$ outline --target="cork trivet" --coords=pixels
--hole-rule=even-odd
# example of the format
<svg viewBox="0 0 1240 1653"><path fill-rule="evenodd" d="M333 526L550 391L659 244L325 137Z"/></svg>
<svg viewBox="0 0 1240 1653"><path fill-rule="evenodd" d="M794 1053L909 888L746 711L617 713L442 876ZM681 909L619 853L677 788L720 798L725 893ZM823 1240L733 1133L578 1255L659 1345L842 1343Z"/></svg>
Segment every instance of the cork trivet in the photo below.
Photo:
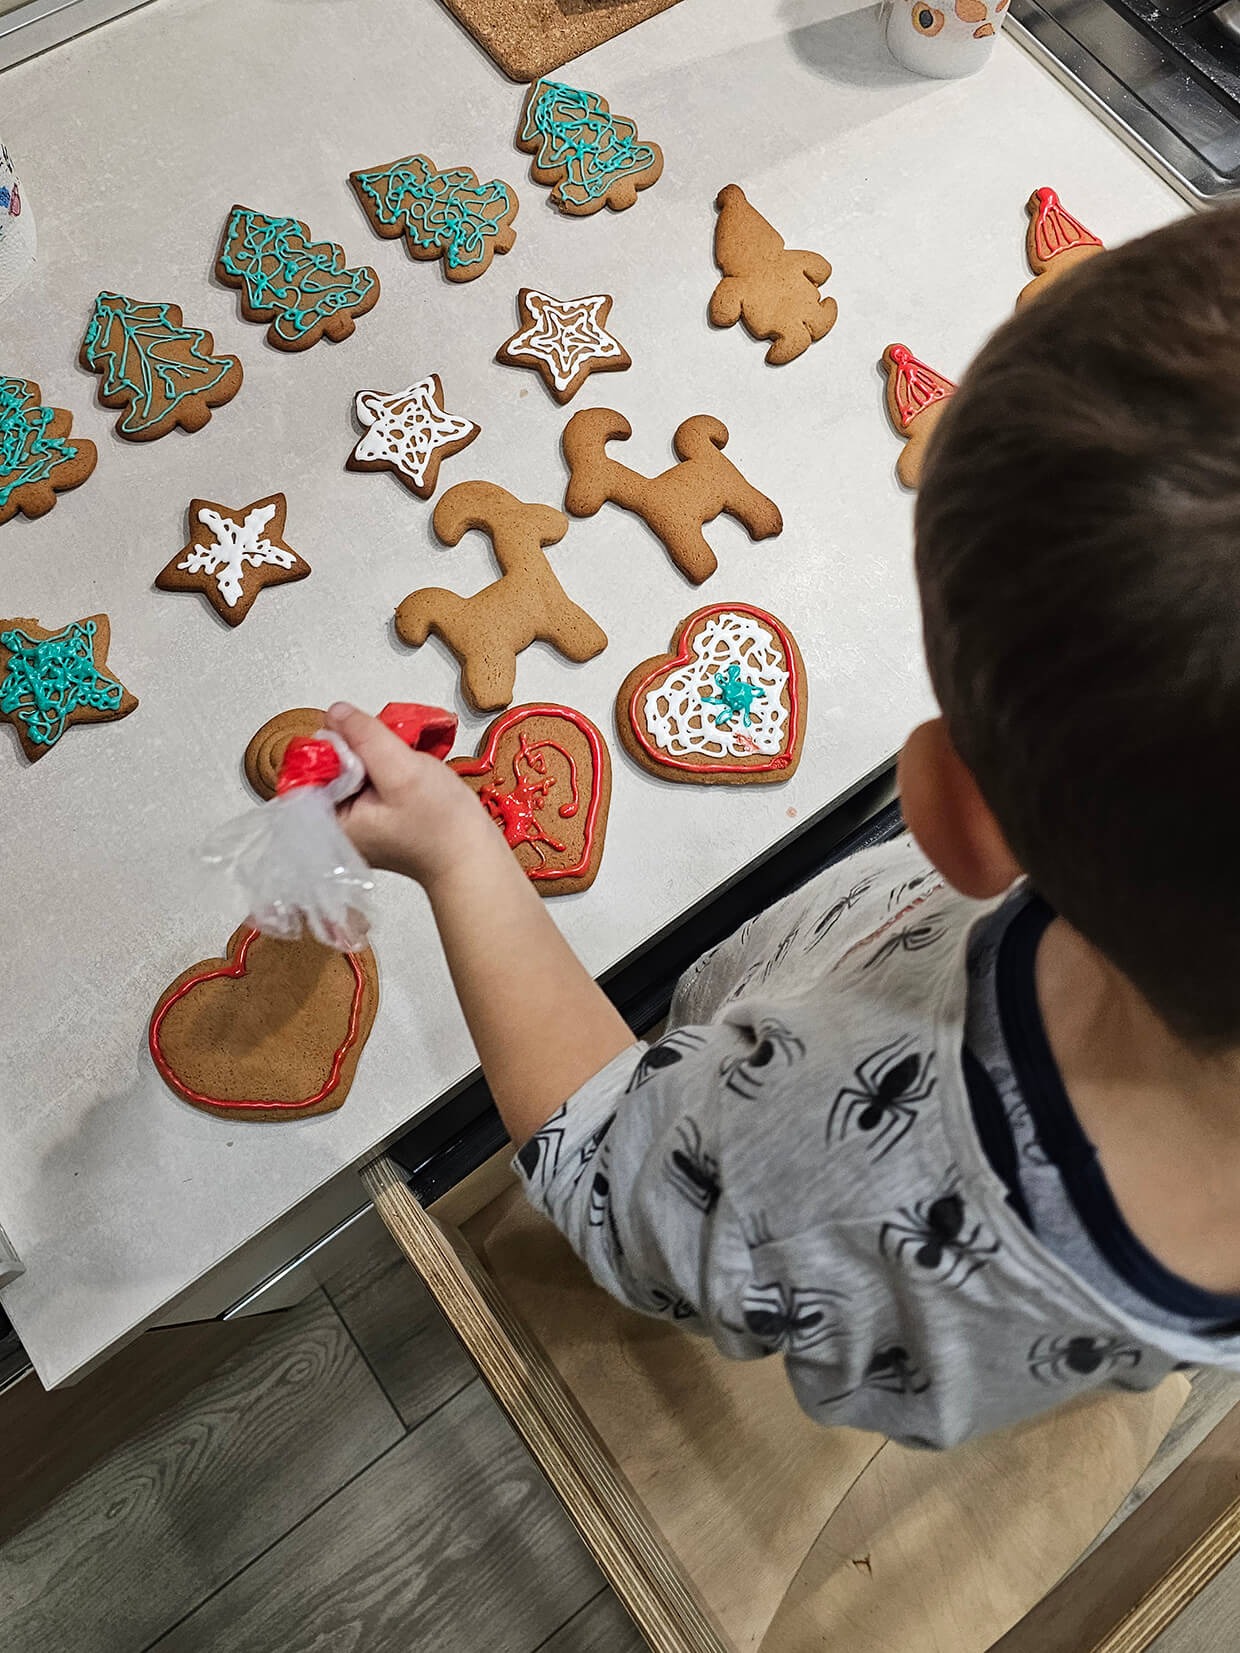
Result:
<svg viewBox="0 0 1240 1653"><path fill-rule="evenodd" d="M513 81L533 81L589 50L676 4L678 0L444 0L445 4L494 61Z"/></svg>

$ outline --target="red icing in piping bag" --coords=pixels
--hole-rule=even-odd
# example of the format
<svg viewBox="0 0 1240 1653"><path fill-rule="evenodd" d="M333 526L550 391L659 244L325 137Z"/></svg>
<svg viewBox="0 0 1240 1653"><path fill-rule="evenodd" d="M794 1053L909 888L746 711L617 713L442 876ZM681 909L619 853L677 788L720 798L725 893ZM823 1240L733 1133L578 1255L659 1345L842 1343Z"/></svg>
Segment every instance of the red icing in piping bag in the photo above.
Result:
<svg viewBox="0 0 1240 1653"><path fill-rule="evenodd" d="M411 748L442 760L446 758L455 740L458 721L456 715L442 708L418 704L397 702L386 705L378 715L380 720ZM276 783L278 796L305 785L325 785L339 775L341 767L339 755L329 742L309 737L294 737L287 745Z"/></svg>

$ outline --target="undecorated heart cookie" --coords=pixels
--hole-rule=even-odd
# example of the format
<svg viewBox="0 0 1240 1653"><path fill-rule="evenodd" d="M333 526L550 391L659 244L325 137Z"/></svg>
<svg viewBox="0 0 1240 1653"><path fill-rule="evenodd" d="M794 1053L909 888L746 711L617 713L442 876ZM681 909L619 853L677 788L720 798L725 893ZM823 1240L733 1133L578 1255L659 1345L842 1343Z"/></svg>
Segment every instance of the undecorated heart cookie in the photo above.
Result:
<svg viewBox="0 0 1240 1653"><path fill-rule="evenodd" d="M585 715L559 704L526 704L506 711L485 732L477 758L453 758L450 765L469 783L500 828L525 872L545 896L582 892L593 883L602 854L610 799L610 758L601 733Z"/></svg>
<svg viewBox="0 0 1240 1653"><path fill-rule="evenodd" d="M338 1109L346 1098L377 1009L379 994L377 968L372 951L346 955L307 936L292 943L269 938L245 923L230 938L225 957L207 959L182 972L160 996L149 1025L149 1049L159 1073L174 1092L200 1109L228 1118L273 1121L309 1116Z"/></svg>
<svg viewBox="0 0 1240 1653"><path fill-rule="evenodd" d="M782 623L763 610L743 604L720 604L700 609L681 624L671 652L644 661L626 679L617 697L617 726L624 746L642 766L665 779L709 784L778 782L790 778L799 763L805 728L806 686L804 666L798 647Z"/></svg>

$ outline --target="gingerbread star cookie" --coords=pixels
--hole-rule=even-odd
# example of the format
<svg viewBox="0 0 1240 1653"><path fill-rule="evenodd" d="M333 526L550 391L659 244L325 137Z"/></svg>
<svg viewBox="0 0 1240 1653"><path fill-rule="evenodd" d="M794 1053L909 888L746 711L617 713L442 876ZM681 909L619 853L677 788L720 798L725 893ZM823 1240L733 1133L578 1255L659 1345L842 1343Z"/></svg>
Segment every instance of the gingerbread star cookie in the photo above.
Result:
<svg viewBox="0 0 1240 1653"><path fill-rule="evenodd" d="M480 425L445 411L443 384L437 374L433 374L400 392L362 391L356 395L355 414L365 430L345 464L351 470L368 472L390 470L421 499L428 499L434 494L442 461L466 448L481 432Z"/></svg>
<svg viewBox="0 0 1240 1653"><path fill-rule="evenodd" d="M235 627L244 620L262 587L300 580L311 572L310 566L284 541L286 502L284 494L275 494L238 509L197 498L189 506L189 540L156 577L155 586L168 591L201 591L225 622Z"/></svg>
<svg viewBox="0 0 1240 1653"><path fill-rule="evenodd" d="M499 348L495 359L502 364L534 368L540 373L552 395L561 406L571 400L592 372L624 370L631 366L631 356L605 327L613 301L611 295L599 294L562 301L534 289L522 288L517 296L522 327Z"/></svg>
<svg viewBox="0 0 1240 1653"><path fill-rule="evenodd" d="M53 633L29 618L0 620L0 717L13 724L26 757L33 763L53 747L71 724L104 722L126 717L139 702L105 666L111 631L106 613L75 621Z"/></svg>
<svg viewBox="0 0 1240 1653"><path fill-rule="evenodd" d="M39 385L29 380L0 376L0 525L22 512L28 519L45 514L55 503L56 493L78 487L93 472L97 458L95 444L83 438L71 438L72 414L65 410L42 404Z"/></svg>

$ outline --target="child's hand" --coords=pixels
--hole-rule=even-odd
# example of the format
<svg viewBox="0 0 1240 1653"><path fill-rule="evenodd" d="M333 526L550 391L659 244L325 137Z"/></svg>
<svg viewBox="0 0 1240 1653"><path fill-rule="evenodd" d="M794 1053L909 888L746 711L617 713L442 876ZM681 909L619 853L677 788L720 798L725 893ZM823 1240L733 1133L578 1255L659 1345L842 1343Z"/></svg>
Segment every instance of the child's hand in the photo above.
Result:
<svg viewBox="0 0 1240 1653"><path fill-rule="evenodd" d="M350 840L372 866L401 873L428 887L448 872L500 846L507 852L503 838L468 786L441 760L412 750L379 720L344 702L329 708L325 725L344 740L365 765L369 779L361 791L339 808L339 819Z"/></svg>

